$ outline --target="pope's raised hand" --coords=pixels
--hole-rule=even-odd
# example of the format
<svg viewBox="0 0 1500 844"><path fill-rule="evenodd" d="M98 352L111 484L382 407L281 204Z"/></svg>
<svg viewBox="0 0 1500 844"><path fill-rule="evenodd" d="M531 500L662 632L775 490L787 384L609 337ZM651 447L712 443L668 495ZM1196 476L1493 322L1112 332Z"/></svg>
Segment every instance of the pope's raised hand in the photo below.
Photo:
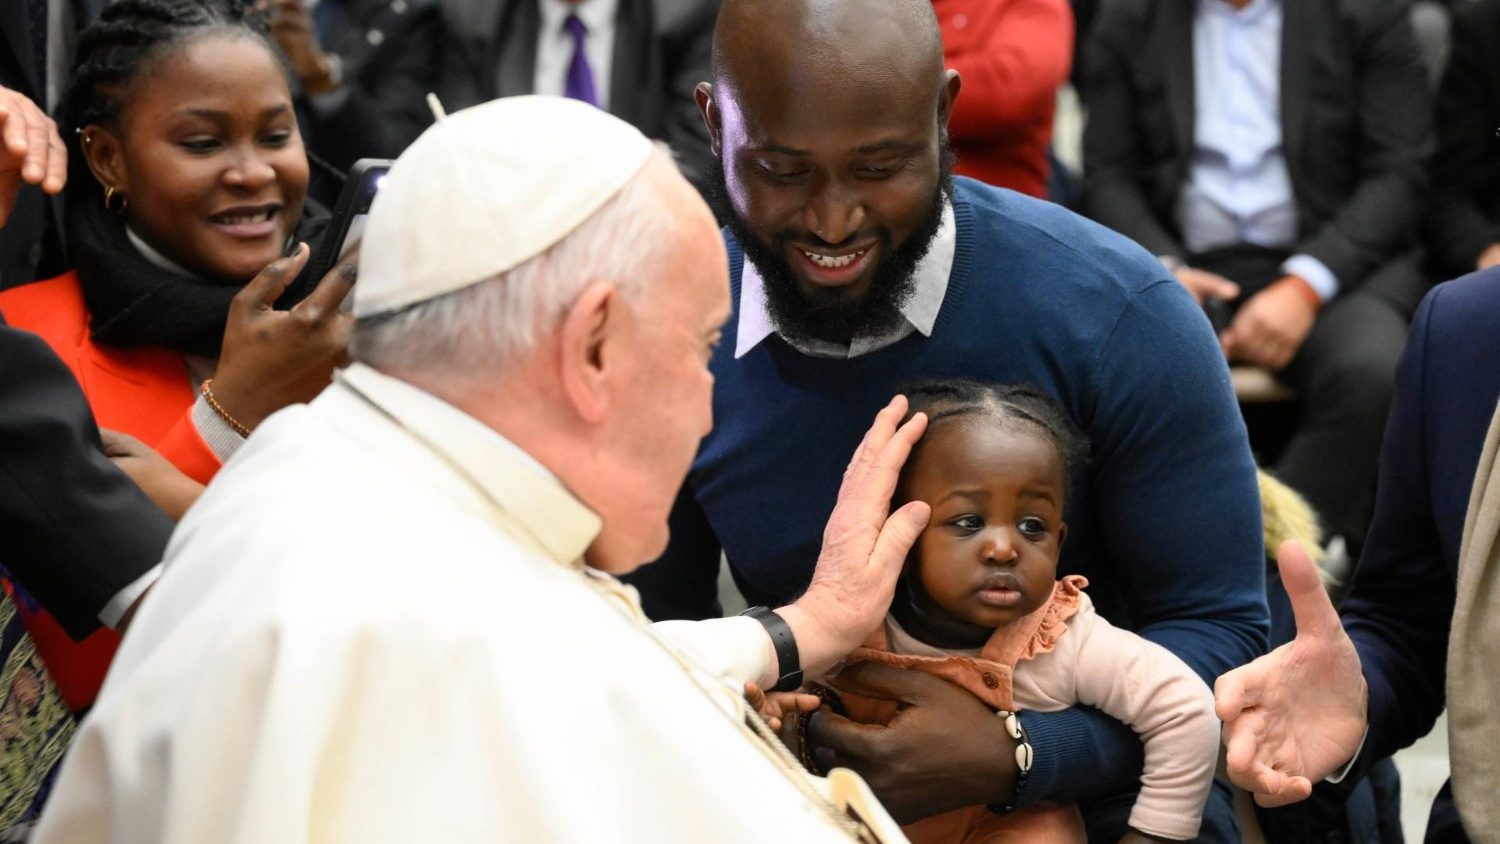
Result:
<svg viewBox="0 0 1500 844"><path fill-rule="evenodd" d="M1252 662L1221 676L1215 684L1215 708L1223 723L1229 776L1235 784L1250 791L1261 806L1274 807L1308 798L1313 785L1339 770L1357 753L1367 723L1367 690L1359 658L1320 581L1313 561L1296 542L1284 542L1278 552L1280 573L1295 615L1297 638Z"/></svg>
<svg viewBox="0 0 1500 844"><path fill-rule="evenodd" d="M66 179L66 150L57 132L56 124L28 98L15 91L0 86L0 226L4 225L14 207L21 184L40 185L46 193L55 194L61 191Z"/></svg>
<svg viewBox="0 0 1500 844"><path fill-rule="evenodd" d="M848 466L833 511L825 529L821 553L808 590L794 603L778 610L795 632L804 671L815 677L853 650L879 625L889 607L906 555L930 517L930 508L924 502L910 502L891 514L889 507L902 466L925 429L926 415L918 413L902 424L908 405L904 396L897 396L879 413Z"/></svg>

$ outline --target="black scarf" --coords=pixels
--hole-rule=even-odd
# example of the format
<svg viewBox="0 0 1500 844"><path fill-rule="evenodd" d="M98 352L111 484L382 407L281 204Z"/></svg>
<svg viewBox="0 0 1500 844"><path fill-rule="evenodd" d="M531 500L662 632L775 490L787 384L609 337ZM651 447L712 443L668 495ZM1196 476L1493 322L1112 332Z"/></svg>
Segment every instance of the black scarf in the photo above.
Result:
<svg viewBox="0 0 1500 844"><path fill-rule="evenodd" d="M121 347L159 346L182 354L215 358L219 355L230 304L244 283L197 277L157 266L138 251L127 236L123 218L107 211L97 202L73 202L67 209L68 246L91 317L89 330L93 340L105 345ZM330 218L323 207L308 199L293 241L306 241L314 252ZM287 309L310 293L318 280L308 278L305 268L275 305Z"/></svg>

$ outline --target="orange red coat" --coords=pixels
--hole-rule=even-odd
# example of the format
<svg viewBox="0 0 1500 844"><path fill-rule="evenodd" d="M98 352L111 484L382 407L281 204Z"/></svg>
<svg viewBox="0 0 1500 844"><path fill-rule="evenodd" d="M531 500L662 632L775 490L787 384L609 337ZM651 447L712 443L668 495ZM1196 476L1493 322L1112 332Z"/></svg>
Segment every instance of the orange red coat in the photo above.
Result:
<svg viewBox="0 0 1500 844"><path fill-rule="evenodd" d="M0 311L11 326L40 335L71 370L87 396L98 425L137 437L199 483L208 483L221 465L219 459L199 435L191 417L196 395L182 355L162 348L117 348L95 344L88 331L89 315L77 275L72 273L0 292ZM23 619L64 698L76 712L92 704L120 639L114 631L102 628L81 642L74 642L45 611L32 611L22 607Z"/></svg>

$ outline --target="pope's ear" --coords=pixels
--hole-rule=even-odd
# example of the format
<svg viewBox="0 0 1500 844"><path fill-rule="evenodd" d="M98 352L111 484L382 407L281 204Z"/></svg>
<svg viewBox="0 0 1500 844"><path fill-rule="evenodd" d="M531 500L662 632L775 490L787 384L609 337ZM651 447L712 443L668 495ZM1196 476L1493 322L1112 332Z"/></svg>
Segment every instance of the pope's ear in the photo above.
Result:
<svg viewBox="0 0 1500 844"><path fill-rule="evenodd" d="M588 423L598 423L609 410L609 395L606 382L612 342L619 323L621 302L618 290L612 282L596 281L588 286L568 310L559 329L560 351L559 372L564 392L579 417Z"/></svg>

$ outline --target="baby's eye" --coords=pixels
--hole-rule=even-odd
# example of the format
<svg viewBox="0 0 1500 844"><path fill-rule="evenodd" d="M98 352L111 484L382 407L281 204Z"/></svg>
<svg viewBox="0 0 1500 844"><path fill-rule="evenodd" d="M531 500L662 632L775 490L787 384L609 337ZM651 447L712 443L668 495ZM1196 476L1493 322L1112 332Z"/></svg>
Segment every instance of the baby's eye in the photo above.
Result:
<svg viewBox="0 0 1500 844"><path fill-rule="evenodd" d="M983 524L982 520L976 515L965 515L949 521L951 525L963 531L971 532L976 531L982 528Z"/></svg>
<svg viewBox="0 0 1500 844"><path fill-rule="evenodd" d="M1032 539L1038 539L1045 536L1048 532L1048 528L1045 521L1037 517L1028 517L1021 520L1018 527L1022 534Z"/></svg>

